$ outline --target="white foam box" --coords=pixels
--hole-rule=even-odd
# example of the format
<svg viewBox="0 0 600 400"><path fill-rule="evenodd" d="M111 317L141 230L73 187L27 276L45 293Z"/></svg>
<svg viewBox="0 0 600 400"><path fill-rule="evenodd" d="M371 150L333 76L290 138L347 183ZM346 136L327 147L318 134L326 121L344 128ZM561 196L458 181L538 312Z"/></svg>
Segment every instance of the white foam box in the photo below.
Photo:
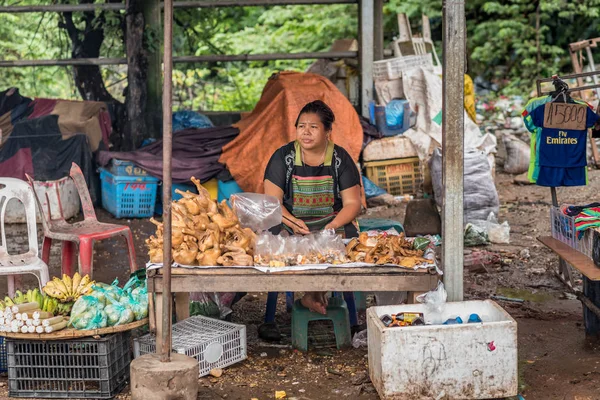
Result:
<svg viewBox="0 0 600 400"><path fill-rule="evenodd" d="M458 325L429 325L386 328L379 318L384 315L406 312L421 312L425 314L425 322L429 322L426 308L423 304L372 307L367 310L369 371L372 382L382 399L406 400L421 399L484 399L503 398L517 395L518 383L517 322L493 300L446 303L442 309L442 321L459 316L466 322L470 314L477 313L484 322Z"/></svg>
<svg viewBox="0 0 600 400"><path fill-rule="evenodd" d="M398 135L396 136L388 137L371 141L365 148L363 151L363 161L377 161L393 159L416 157L417 153L411 141L406 137L402 135Z"/></svg>

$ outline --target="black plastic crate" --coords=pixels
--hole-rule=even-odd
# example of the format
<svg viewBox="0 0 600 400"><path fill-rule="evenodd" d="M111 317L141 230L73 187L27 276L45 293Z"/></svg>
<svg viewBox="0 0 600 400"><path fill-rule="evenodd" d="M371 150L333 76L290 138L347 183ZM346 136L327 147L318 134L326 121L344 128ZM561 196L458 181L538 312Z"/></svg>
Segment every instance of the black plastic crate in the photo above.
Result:
<svg viewBox="0 0 600 400"><path fill-rule="evenodd" d="M66 398L84 398L107 399L112 398L123 390L129 379L129 367L131 359L129 331L106 336L99 339L87 338L56 341L22 340L7 339L9 397Z"/></svg>
<svg viewBox="0 0 600 400"><path fill-rule="evenodd" d="M4 337L0 337L0 374L4 374L7 373L7 351L5 339Z"/></svg>

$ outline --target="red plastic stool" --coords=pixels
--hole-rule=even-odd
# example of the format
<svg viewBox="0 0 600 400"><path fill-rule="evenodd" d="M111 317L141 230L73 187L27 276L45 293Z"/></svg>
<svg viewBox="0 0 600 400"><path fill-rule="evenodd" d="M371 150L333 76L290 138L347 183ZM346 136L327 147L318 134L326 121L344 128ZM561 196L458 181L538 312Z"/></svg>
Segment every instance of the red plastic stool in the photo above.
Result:
<svg viewBox="0 0 600 400"><path fill-rule="evenodd" d="M127 243L131 273L137 270L135 251L131 230L128 226L98 222L85 179L79 166L73 162L70 173L79 194L84 215L84 220L70 225L64 218L58 187L56 185L56 194L60 217L53 219L50 207L50 200L46 192L48 209L44 210L36 192L36 200L40 211L44 234L42 253L42 260L48 264L52 240L62 240L62 249L61 253L62 263L62 273L73 276L73 265L74 245L79 243L79 272L83 275L88 274L93 278L93 249L94 241L101 240L117 236L123 236ZM33 179L28 175L29 184L33 187Z"/></svg>

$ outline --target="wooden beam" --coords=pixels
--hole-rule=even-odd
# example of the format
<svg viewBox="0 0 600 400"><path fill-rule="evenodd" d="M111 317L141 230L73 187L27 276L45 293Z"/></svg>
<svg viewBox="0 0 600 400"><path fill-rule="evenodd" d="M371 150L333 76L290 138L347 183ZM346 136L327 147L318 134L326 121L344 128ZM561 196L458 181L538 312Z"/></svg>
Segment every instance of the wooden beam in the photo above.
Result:
<svg viewBox="0 0 600 400"><path fill-rule="evenodd" d="M463 219L464 177L464 87L466 31L465 16L465 5L463 0L444 0L443 11L443 69L444 75L443 79L442 156L443 201L442 210L443 221L442 228L442 261L444 268L444 282L448 295L448 301L463 301L463 272L464 223Z"/></svg>
<svg viewBox="0 0 600 400"><path fill-rule="evenodd" d="M293 53L252 54L234 55L214 55L192 56L185 56L173 57L173 63L200 63L213 62L264 61L287 60L320 59L334 59L357 58L358 52L350 51L343 51L341 52L315 52ZM0 61L0 66L5 68L16 67L64 66L79 65L127 65L127 58L81 58L79 59L32 60L6 60Z"/></svg>
<svg viewBox="0 0 600 400"><path fill-rule="evenodd" d="M539 241L576 269L583 275L592 281L600 281L600 270L589 257L554 238L546 236L537 238Z"/></svg>
<svg viewBox="0 0 600 400"><path fill-rule="evenodd" d="M374 0L361 0L360 5L359 33L360 39L359 47L360 63L360 72L361 94L360 100L361 108L361 115L366 118L369 118L369 105L374 97L373 69L374 55L373 42L374 44Z"/></svg>
<svg viewBox="0 0 600 400"><path fill-rule="evenodd" d="M298 5L317 5L340 4L357 4L359 0L246 0L242 1L236 0L223 0L221 1L180 1L172 3L174 8L188 9L193 8L211 8L234 7L259 6ZM125 3L97 3L93 4L60 4L29 6L0 6L0 13L20 13L43 12L86 12L100 10L120 11L125 9ZM159 7L164 8L164 3L161 2Z"/></svg>

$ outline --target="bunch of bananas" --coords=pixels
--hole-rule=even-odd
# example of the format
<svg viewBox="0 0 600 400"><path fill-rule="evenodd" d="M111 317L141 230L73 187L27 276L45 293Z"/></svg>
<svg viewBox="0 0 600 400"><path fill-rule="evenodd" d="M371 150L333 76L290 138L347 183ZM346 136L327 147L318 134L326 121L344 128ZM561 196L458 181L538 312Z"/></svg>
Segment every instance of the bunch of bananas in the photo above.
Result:
<svg viewBox="0 0 600 400"><path fill-rule="evenodd" d="M62 280L56 277L55 277L44 286L43 291L52 298L57 299L61 303L71 303L75 301L80 297L91 292L95 281L92 281L88 274L83 277L77 272L72 278L65 274L63 274Z"/></svg>

